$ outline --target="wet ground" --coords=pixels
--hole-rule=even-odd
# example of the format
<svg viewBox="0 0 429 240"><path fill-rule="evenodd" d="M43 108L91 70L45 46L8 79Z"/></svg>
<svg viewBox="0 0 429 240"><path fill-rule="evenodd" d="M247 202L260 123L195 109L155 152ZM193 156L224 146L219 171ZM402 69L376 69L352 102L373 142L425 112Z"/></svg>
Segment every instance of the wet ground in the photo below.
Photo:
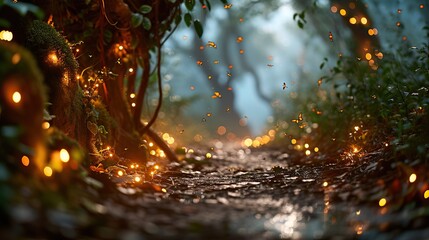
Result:
<svg viewBox="0 0 429 240"><path fill-rule="evenodd" d="M392 213L388 204L384 207L379 207L379 199L386 193L385 188L389 181L393 181L394 173L390 174L383 162L383 153L375 151L354 156L344 156L337 159L321 154L314 156L291 156L284 151L267 150L253 150L215 151L208 160L204 152L187 155L188 159L178 163L169 163L161 167L163 170L155 173L144 183L129 183L135 174L112 179L120 184L119 190L124 194L116 195L108 194L106 199L96 206L95 211L106 217L106 226L115 225L120 221L122 231L107 231L109 227L90 233L103 238L142 239L146 238L153 239L356 239L422 239L429 238L428 217L427 209L414 208L404 211Z"/></svg>
<svg viewBox="0 0 429 240"><path fill-rule="evenodd" d="M9 228L0 230L1 239L15 239L21 237L56 239L212 239L429 239L429 202L422 198L417 187L424 183L410 183L406 180L398 186L398 179L404 178L393 164L385 159L386 152L382 149L369 152L324 154L320 153L307 156L301 152L288 152L266 148L262 149L242 149L220 150L198 151L181 156L181 162L158 161L149 163L149 169L142 169L133 163L127 166L119 164L108 168L93 169L83 183L78 182L67 202L77 202L80 208L66 209L53 197L57 207L41 210L36 199L28 198L12 207L13 223ZM387 201L386 206L380 207L379 202L384 197Z"/></svg>

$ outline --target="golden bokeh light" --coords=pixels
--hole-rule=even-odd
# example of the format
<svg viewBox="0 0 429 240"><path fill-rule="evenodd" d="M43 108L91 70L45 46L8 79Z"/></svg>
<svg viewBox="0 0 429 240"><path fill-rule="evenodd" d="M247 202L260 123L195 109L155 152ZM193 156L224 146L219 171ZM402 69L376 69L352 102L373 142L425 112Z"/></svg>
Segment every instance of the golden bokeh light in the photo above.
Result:
<svg viewBox="0 0 429 240"><path fill-rule="evenodd" d="M15 64L19 63L21 59L21 55L19 53L15 53L12 57L11 61L12 61L13 64Z"/></svg>
<svg viewBox="0 0 429 240"><path fill-rule="evenodd" d="M426 190L423 195L425 199L428 199L429 197L429 190Z"/></svg>
<svg viewBox="0 0 429 240"><path fill-rule="evenodd" d="M417 175L414 173L412 173L409 177L409 181L410 183L414 183L416 180L417 179Z"/></svg>
<svg viewBox="0 0 429 240"><path fill-rule="evenodd" d="M354 25L355 24L357 23L357 19L355 17L351 17L349 20L350 23Z"/></svg>
<svg viewBox="0 0 429 240"><path fill-rule="evenodd" d="M42 124L42 128L45 129L45 130L50 128L50 123L48 122L43 122Z"/></svg>
<svg viewBox="0 0 429 240"><path fill-rule="evenodd" d="M368 61L372 59L372 55L370 53L366 53L365 56L366 60L368 60Z"/></svg>
<svg viewBox="0 0 429 240"><path fill-rule="evenodd" d="M336 13L338 10L339 9L335 6L331 6L331 8L330 9L332 13Z"/></svg>
<svg viewBox="0 0 429 240"><path fill-rule="evenodd" d="M246 138L243 143L246 147L248 147L252 146L253 141L251 140L253 139L247 138Z"/></svg>
<svg viewBox="0 0 429 240"><path fill-rule="evenodd" d="M22 98L20 92L16 91L12 94L12 100L14 103L18 103L20 102Z"/></svg>
<svg viewBox="0 0 429 240"><path fill-rule="evenodd" d="M59 156L61 161L65 163L69 161L70 160L70 156L67 150L65 149L61 149L59 154L60 154Z"/></svg>
<svg viewBox="0 0 429 240"><path fill-rule="evenodd" d="M9 31L5 30L2 30L0 33L0 40L9 41L11 41L13 38L13 33Z"/></svg>
<svg viewBox="0 0 429 240"><path fill-rule="evenodd" d="M347 12L345 9L341 9L340 11L340 15L343 16L344 16L348 13Z"/></svg>
<svg viewBox="0 0 429 240"><path fill-rule="evenodd" d="M387 200L385 198L381 198L379 201L379 205L380 207L384 207L387 203Z"/></svg>
<svg viewBox="0 0 429 240"><path fill-rule="evenodd" d="M362 17L361 20L360 20L363 25L366 25L368 23L368 19L366 17Z"/></svg>
<svg viewBox="0 0 429 240"><path fill-rule="evenodd" d="M48 166L46 166L43 171L45 175L45 176L50 177L52 176L53 172L52 168Z"/></svg>
<svg viewBox="0 0 429 240"><path fill-rule="evenodd" d="M226 127L222 126L219 126L217 129L217 134L223 136L221 135L225 135L227 131Z"/></svg>
<svg viewBox="0 0 429 240"><path fill-rule="evenodd" d="M22 164L27 167L28 165L29 167L30 161L29 157L28 157L24 155L23 157L22 155L21 162Z"/></svg>

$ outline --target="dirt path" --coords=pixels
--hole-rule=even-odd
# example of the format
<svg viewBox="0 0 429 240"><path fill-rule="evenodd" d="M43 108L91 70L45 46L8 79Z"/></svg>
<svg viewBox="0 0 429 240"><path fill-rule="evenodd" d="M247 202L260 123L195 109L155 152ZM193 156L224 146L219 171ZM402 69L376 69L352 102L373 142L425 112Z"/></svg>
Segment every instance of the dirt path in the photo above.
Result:
<svg viewBox="0 0 429 240"><path fill-rule="evenodd" d="M227 151L211 150L211 157L207 158L204 151L188 154L180 163L156 162L161 167L152 175L143 176L144 171L118 165L109 174L93 172L81 182L77 182L72 191L63 189L74 194L64 204L80 207L72 209L61 207L63 203L49 195L56 208L41 209L33 197L12 206L13 219L10 227L0 229L1 239L13 239L24 237L58 239L262 239L429 239L429 205L427 200L422 199L416 184L403 183L402 190L392 190L400 177L391 162L384 160L384 151L375 151L352 155L329 156L320 153L308 157L299 152L289 153L273 149L246 150L236 149ZM383 198L387 199L387 205L381 208L378 201ZM126 170L127 174L119 176L117 172ZM72 200L78 203L71 205Z"/></svg>
<svg viewBox="0 0 429 240"><path fill-rule="evenodd" d="M106 210L106 215L114 216L111 220L113 224L122 218L125 230L115 236L125 239L139 239L143 237L158 239L316 239L337 238L341 239L366 238L388 239L394 236L409 239L429 236L429 230L415 225L411 216L403 216L388 213L388 207L380 208L378 202L383 186L370 179L385 171L384 181L389 181L389 175L380 161L383 153L377 152L359 156L359 163L351 159L345 159L352 162L344 162L344 159L331 159L323 155L316 157L290 156L285 152L271 150L249 151L239 150L233 152L216 152L211 159L205 159L202 153L193 155L181 164L176 163L165 166L165 171L155 175L144 187L123 186L119 188L125 194L116 198L109 198L102 203ZM411 223L418 230L406 230Z"/></svg>

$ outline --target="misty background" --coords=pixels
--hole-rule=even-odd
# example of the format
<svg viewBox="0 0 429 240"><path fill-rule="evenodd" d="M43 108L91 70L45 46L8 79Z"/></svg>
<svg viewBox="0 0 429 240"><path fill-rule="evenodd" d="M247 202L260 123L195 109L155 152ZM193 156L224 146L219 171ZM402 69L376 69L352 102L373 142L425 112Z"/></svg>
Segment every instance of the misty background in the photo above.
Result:
<svg viewBox="0 0 429 240"><path fill-rule="evenodd" d="M234 140L262 134L280 121L287 125L298 113L300 108L309 103L296 101L317 94L329 95L330 86L323 84L323 93L320 92L318 78L329 73L329 68L335 65L338 54L352 56L356 54L353 49L362 38L370 38L379 43L379 50L389 49L406 41L410 45L421 44L425 32L421 29L429 23L428 4L405 1L368 1L363 6L349 5L357 1L329 1L325 0L313 1L275 1L231 0L229 6L225 6L219 1L212 1L210 13L203 9L191 14L203 24L204 34L200 40L192 27L187 27L183 22L165 44L163 59L163 90L164 94L163 107L160 117L163 121L159 127L176 135L183 134L192 141L203 141L214 137ZM366 29L376 29L377 34L372 36L358 36L349 22L349 18L354 17L353 12L357 14L365 14L368 21ZM158 102L155 84L148 104L150 110ZM301 18L293 15L305 11L303 28L299 27L298 20ZM340 14L341 8L349 12L344 16ZM355 16L358 20L363 16ZM320 68L323 61L325 66Z"/></svg>

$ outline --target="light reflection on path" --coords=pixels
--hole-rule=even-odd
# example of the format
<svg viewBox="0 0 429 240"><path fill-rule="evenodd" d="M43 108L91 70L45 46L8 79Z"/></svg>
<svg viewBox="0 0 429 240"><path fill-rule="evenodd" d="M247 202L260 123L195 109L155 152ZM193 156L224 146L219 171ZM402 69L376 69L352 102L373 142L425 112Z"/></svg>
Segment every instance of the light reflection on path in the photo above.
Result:
<svg viewBox="0 0 429 240"><path fill-rule="evenodd" d="M240 149L234 152L216 152L208 164L198 171L184 170L185 176L173 177L175 186L165 186L171 194L184 203L189 202L201 204L210 204L212 212L203 214L210 215L212 219L227 219L233 232L249 237L254 235L267 239L308 239L332 237L337 236L354 238L364 232L367 224L362 220L362 216L356 216L357 207L343 203L336 203L331 197L336 187L335 183L324 186L325 179L321 177L320 170L291 163L288 159L283 158L284 153L279 151L268 151L255 152ZM197 205L195 211L199 211Z"/></svg>

